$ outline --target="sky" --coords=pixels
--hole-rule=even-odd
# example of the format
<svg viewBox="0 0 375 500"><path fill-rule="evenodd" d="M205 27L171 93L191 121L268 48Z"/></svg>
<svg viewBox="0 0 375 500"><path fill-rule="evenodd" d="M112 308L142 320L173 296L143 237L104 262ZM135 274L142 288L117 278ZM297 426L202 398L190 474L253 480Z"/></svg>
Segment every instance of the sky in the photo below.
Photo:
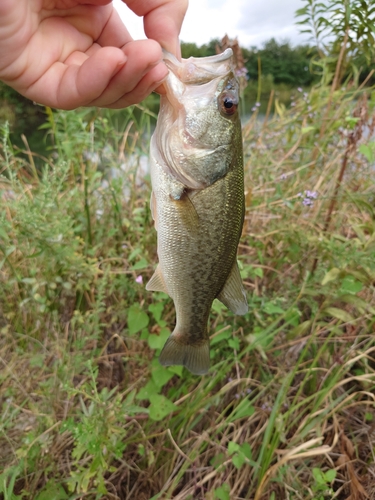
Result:
<svg viewBox="0 0 375 500"><path fill-rule="evenodd" d="M188 42L194 42L199 46L215 38L221 39L226 33L231 38L237 37L241 46L247 48L254 46L260 48L264 42L273 37L279 42L287 40L293 45L306 43L308 39L305 35L301 35L295 23L295 11L305 6L307 1L301 0L190 0L188 11L185 18L180 37L181 41ZM136 39L145 38L142 25L142 20L138 18L119 0L113 0L132 37Z"/></svg>

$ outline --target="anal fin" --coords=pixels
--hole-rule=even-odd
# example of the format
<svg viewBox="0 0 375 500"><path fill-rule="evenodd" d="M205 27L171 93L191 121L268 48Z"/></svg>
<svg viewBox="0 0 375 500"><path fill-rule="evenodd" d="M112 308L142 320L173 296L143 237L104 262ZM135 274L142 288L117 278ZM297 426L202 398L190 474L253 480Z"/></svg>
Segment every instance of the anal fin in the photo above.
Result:
<svg viewBox="0 0 375 500"><path fill-rule="evenodd" d="M158 265L153 275L149 281L146 285L146 290L151 291L168 293L162 274L160 270L160 266Z"/></svg>
<svg viewBox="0 0 375 500"><path fill-rule="evenodd" d="M248 305L245 291L242 282L238 265L236 259L231 271L223 288L219 294L218 294L217 298L236 315L245 315L248 311Z"/></svg>

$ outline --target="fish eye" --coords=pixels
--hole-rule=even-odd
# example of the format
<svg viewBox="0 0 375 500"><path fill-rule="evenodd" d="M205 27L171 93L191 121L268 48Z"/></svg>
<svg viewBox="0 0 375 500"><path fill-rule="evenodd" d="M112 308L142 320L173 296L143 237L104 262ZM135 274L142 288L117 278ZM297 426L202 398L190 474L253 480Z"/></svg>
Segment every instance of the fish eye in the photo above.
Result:
<svg viewBox="0 0 375 500"><path fill-rule="evenodd" d="M225 92L220 96L219 101L219 109L222 114L228 116L234 115L238 107L238 100L236 96L235 96L233 92Z"/></svg>

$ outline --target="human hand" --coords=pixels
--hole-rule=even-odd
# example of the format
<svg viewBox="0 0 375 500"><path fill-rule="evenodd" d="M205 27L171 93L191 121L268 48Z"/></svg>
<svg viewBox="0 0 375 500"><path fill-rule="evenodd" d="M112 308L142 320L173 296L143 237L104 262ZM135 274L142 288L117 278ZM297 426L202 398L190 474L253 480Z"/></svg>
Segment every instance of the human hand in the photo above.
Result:
<svg viewBox="0 0 375 500"><path fill-rule="evenodd" d="M148 40L134 41L127 30L110 0L0 0L0 79L26 97L41 104L62 109L73 109L80 106L95 106L111 108L121 108L140 102L159 86L169 72L162 60L161 46L179 57L179 46L178 37L187 6L187 0L123 0L137 15L144 17L144 28Z"/></svg>

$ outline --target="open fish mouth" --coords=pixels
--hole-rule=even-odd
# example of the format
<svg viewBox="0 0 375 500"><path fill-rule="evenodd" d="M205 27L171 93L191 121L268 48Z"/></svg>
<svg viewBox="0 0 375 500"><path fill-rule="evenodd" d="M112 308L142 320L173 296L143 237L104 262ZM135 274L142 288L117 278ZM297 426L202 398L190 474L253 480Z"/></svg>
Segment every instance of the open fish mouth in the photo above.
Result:
<svg viewBox="0 0 375 500"><path fill-rule="evenodd" d="M222 53L204 58L197 58L191 57L183 62L179 61L176 57L168 52L163 51L164 57L164 61L167 66L182 83L197 85L206 83L213 80L213 78L225 76L234 69L233 60L233 50L229 48Z"/></svg>

